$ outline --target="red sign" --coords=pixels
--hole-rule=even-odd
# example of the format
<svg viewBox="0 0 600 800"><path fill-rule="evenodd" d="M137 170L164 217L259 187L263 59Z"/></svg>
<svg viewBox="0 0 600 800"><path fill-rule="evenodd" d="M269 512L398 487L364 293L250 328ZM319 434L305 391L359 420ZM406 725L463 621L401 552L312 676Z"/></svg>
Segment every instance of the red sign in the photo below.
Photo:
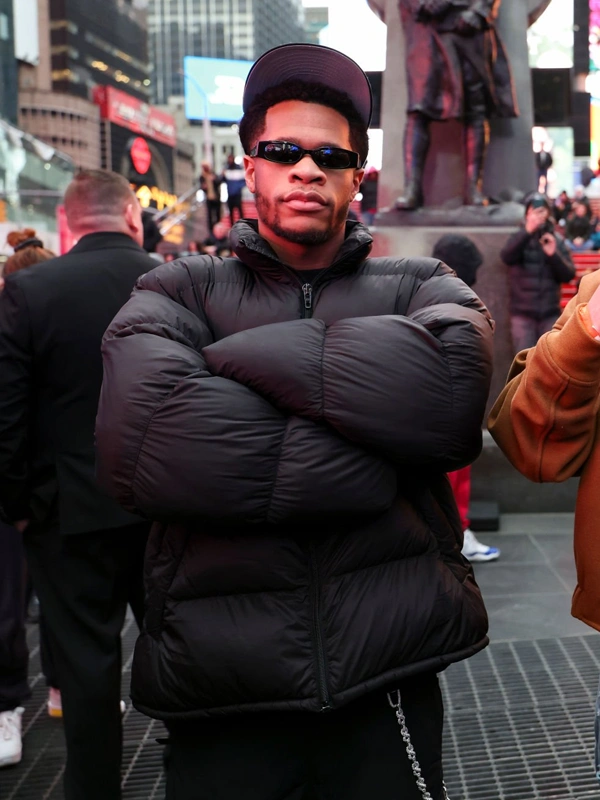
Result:
<svg viewBox="0 0 600 800"><path fill-rule="evenodd" d="M150 168L152 161L152 154L147 142L141 137L137 137L132 143L130 147L130 156L134 167L139 174L143 175L147 173Z"/></svg>
<svg viewBox="0 0 600 800"><path fill-rule="evenodd" d="M99 105L102 118L109 120L134 132L148 137L173 147L176 143L176 127L174 118L167 114L111 86L97 86L94 90L94 102Z"/></svg>

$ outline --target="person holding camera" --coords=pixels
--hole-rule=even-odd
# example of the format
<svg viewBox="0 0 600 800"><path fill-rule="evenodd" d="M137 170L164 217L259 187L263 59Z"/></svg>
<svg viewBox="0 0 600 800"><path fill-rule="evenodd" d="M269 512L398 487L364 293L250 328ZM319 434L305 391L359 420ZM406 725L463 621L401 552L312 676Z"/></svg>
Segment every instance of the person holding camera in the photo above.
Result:
<svg viewBox="0 0 600 800"><path fill-rule="evenodd" d="M575 278L575 268L563 238L556 234L553 223L550 218L550 203L543 194L535 193L527 198L524 226L509 238L500 254L503 261L509 268L511 330L515 352L534 346L541 335L551 330L560 313L560 285Z"/></svg>

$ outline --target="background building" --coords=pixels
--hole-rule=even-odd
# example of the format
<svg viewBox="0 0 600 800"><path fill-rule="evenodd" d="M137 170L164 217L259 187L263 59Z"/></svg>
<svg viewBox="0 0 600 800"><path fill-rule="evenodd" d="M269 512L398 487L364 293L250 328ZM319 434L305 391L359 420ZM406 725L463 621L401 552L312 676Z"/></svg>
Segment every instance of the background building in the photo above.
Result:
<svg viewBox="0 0 600 800"><path fill-rule="evenodd" d="M126 90L131 95L145 101L150 100L150 88L146 24L143 12L123 0L50 0L49 9L52 79L52 89L90 99L94 88L98 83Z"/></svg>
<svg viewBox="0 0 600 800"><path fill-rule="evenodd" d="M151 61L153 66L152 85L154 102L166 104L171 96L182 96L184 92L183 58L190 55L229 59L254 60L265 51L280 44L295 41L305 41L302 0L204 0L148 0L148 23Z"/></svg>
<svg viewBox="0 0 600 800"><path fill-rule="evenodd" d="M173 118L148 104L150 89L146 11L130 0L18 0L19 3L34 3L38 19L38 56L34 63L19 63L19 121L24 129L72 157L78 167L112 169L126 175L137 188L147 187L152 194L149 204L157 208L191 186L196 172L189 146L179 145ZM131 144L141 136L152 162L144 174L134 170ZM144 192L144 202L151 195Z"/></svg>
<svg viewBox="0 0 600 800"><path fill-rule="evenodd" d="M320 44L320 32L329 25L329 7L310 7L304 9L304 19L305 37L307 42L315 44Z"/></svg>
<svg viewBox="0 0 600 800"><path fill-rule="evenodd" d="M37 35L37 0L0 0L0 262L13 250L6 245L6 237L12 229L32 226L47 246L57 251L59 247L58 219L56 209L74 172L74 163L60 151L17 127L18 113L18 63L34 68L39 58Z"/></svg>
<svg viewBox="0 0 600 800"><path fill-rule="evenodd" d="M0 113L4 119L16 125L18 116L17 71L17 65L15 49L15 38L13 4L13 0L0 0Z"/></svg>

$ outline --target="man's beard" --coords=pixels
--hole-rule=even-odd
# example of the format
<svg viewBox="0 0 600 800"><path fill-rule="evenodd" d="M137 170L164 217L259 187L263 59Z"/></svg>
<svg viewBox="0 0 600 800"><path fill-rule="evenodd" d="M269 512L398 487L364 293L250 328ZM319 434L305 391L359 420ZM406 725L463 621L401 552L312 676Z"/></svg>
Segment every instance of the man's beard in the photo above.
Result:
<svg viewBox="0 0 600 800"><path fill-rule="evenodd" d="M350 204L350 200L330 216L327 226L305 230L301 230L285 227L282 222L277 199L272 201L268 199L256 187L255 194L255 200L259 221L267 225L272 232L280 238L292 243L310 246L315 246L324 244L332 239L339 231L340 227L344 226Z"/></svg>

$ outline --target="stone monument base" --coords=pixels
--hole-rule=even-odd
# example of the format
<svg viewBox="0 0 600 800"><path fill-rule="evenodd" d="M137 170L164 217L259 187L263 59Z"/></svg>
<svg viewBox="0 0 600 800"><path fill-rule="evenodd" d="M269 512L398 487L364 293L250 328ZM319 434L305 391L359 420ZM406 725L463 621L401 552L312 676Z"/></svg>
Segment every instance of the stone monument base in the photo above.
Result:
<svg viewBox="0 0 600 800"><path fill-rule="evenodd" d="M517 227L523 219L524 213L524 206L517 202L502 202L480 207L461 205L449 203L438 207L427 206L413 210L401 210L393 208L380 210L376 218L376 226L381 227L431 227L435 228L444 227Z"/></svg>

